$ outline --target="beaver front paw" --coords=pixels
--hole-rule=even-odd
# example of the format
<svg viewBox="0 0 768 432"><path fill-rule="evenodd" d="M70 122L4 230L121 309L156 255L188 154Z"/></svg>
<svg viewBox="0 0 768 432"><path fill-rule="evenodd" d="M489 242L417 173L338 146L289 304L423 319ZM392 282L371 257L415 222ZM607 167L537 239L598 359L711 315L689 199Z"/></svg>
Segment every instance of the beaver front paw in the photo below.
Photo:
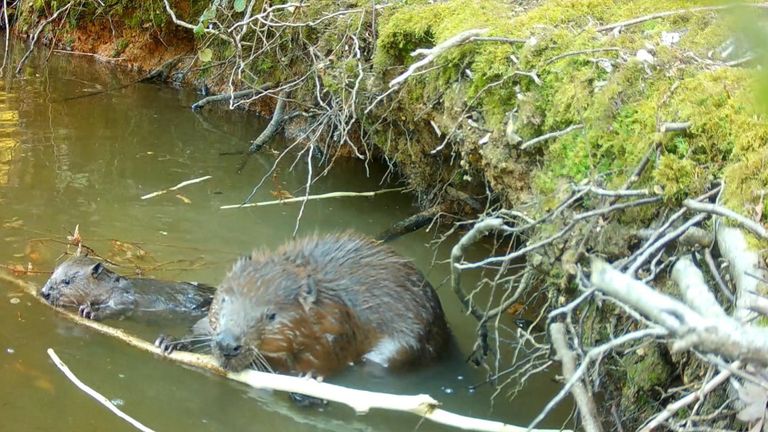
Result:
<svg viewBox="0 0 768 432"><path fill-rule="evenodd" d="M299 393L289 392L288 395L291 401L296 405L303 408L312 408L321 409L327 406L329 402L326 400L315 397L304 395Z"/></svg>
<svg viewBox="0 0 768 432"><path fill-rule="evenodd" d="M80 316L87 319L96 320L98 319L98 315L96 309L95 311L91 304L84 304L79 307L78 312L79 316Z"/></svg>
<svg viewBox="0 0 768 432"><path fill-rule="evenodd" d="M161 334L157 338L154 343L156 347L160 348L161 354L168 355L177 350L186 350L188 344L182 341L177 340L171 336Z"/></svg>

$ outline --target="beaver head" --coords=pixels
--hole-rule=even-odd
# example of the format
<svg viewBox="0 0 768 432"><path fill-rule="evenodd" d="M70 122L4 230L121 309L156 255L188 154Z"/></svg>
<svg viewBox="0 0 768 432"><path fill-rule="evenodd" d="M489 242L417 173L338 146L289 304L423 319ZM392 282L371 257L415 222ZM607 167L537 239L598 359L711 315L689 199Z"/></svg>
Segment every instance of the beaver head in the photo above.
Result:
<svg viewBox="0 0 768 432"><path fill-rule="evenodd" d="M317 299L317 290L311 278L301 274L301 266L273 260L256 262L250 258L243 258L237 262L218 288L209 313L209 319L212 332L212 351L218 362L227 369L237 371L253 366L261 370L294 370L295 354L309 343L315 332L311 310Z"/></svg>
<svg viewBox="0 0 768 432"><path fill-rule="evenodd" d="M84 305L98 305L108 303L123 287L125 279L108 269L101 263L91 258L83 256L73 256L59 265L41 290L40 295L49 303L58 307L78 307Z"/></svg>

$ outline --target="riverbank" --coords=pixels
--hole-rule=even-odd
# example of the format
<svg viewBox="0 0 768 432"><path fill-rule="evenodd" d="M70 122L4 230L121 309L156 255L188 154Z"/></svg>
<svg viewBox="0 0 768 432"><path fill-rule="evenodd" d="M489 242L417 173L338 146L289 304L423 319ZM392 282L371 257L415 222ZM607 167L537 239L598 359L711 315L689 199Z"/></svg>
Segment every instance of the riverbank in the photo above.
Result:
<svg viewBox="0 0 768 432"><path fill-rule="evenodd" d="M317 163L322 173L338 154L362 159L379 158L390 164L415 191L420 206L447 225L495 216L501 218L509 229L491 228L517 236L513 242L524 247L517 252L494 251L505 258L482 264L502 281L509 264L524 258L528 277L508 283L495 299L504 305L523 304L519 292L546 294L546 313L570 302L584 287L579 278L590 254L621 264L664 290L669 283L663 269L674 264L675 253L664 255L665 242L643 261L631 262L655 235L677 229L685 219L670 217L689 199L712 200L759 224L764 223L768 132L762 86L765 76L759 44L764 36L751 15L764 13L762 4L754 3L738 8L716 2L646 1L619 3L602 0L513 3L501 0L392 3L373 7L365 1L270 5L259 2L247 11L244 1L215 7L204 2L152 0L137 8L124 1L100 8L91 2L70 2L68 11L42 29L40 41L68 50L94 53L118 64L149 71L179 59L168 79L213 89L215 93L247 92L227 99L231 107L253 107L268 117L279 111L273 130L283 127L310 164ZM663 344L629 352L606 369L612 384L604 392L622 401L613 407L632 427L652 414L672 383L684 385L705 368L698 359L677 357ZM590 347L610 339L612 308L582 310L585 326L575 338ZM18 33L30 36L57 10L50 1L15 11ZM711 245L712 241L679 246L686 252ZM714 227L702 219L694 222L707 229Z"/></svg>

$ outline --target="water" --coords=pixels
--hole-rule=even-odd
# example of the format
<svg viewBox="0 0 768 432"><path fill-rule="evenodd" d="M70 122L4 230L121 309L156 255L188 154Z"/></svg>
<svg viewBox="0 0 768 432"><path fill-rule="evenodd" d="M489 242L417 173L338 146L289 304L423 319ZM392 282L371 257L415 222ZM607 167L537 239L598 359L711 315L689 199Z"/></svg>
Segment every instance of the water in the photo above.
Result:
<svg viewBox="0 0 768 432"><path fill-rule="evenodd" d="M300 205L294 204L221 211L218 206L239 203L268 171L286 143L280 141L251 159L242 175L235 172L240 157L220 156L220 152L242 151L266 124L253 114L208 108L197 115L187 107L199 97L192 92L142 83L96 96L65 101L69 97L129 82L133 77L110 66L67 55L53 54L45 66L41 55L32 58L22 77L10 79L7 72L0 88L0 265L29 265L41 272L50 271L66 248L63 242L78 223L87 246L123 265L115 270L130 275L138 265L154 277L218 283L235 258L257 247L275 247L291 237ZM159 431L226 430L449 430L408 414L377 411L358 417L348 408L333 404L322 411L297 408L283 394L255 391L241 384L180 366L75 325L6 282L0 284L0 430L36 431L133 430L129 426L75 388L50 362L44 350L52 346L75 374L140 421ZM448 244L435 250L429 245L435 234L422 232L403 237L392 244L400 253L413 259L439 291L460 351L436 366L405 374L384 374L357 367L329 381L357 388L383 390L405 394L428 393L443 403L443 407L461 414L524 424L533 419L558 388L549 374L533 378L516 399L508 400L503 394L491 405L488 398L495 389L485 386L471 393L466 386L483 381L486 373L463 362L473 343L475 322L463 314L446 283ZM308 202L298 234L352 229L374 236L415 211L410 194L390 193L371 198L345 198ZM332 173L313 183L312 194L339 191L370 191L398 185L384 182L388 167L370 163L367 170L360 162L339 159ZM301 195L308 171L305 159L290 167L296 156L291 153L255 196L254 201L273 200L277 190ZM145 200L140 196L206 174L213 178L169 194ZM124 322L114 323L149 338L165 329L152 324ZM556 428L567 415L570 407L563 407L544 425ZM48 276L42 272L24 277L40 286ZM489 250L480 245L474 253L479 257Z"/></svg>

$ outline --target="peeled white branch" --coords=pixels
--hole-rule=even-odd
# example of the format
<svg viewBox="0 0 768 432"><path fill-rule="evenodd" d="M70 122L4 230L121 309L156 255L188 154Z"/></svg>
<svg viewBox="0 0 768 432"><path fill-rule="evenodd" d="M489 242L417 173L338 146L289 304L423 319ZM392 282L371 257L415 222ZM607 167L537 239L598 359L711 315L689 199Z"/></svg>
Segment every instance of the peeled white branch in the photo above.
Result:
<svg viewBox="0 0 768 432"><path fill-rule="evenodd" d="M729 271L735 287L736 307L733 317L742 322L745 322L754 318L755 314L751 312L752 306L758 302L755 298L757 293L761 292L760 288L761 282L751 274L760 276L764 275L759 266L759 258L757 253L748 246L746 237L739 229L720 223L716 233L719 251L729 264Z"/></svg>
<svg viewBox="0 0 768 432"><path fill-rule="evenodd" d="M701 315L714 318L728 317L726 313L719 304L707 285L702 273L693 262L689 254L678 259L673 267L671 275L673 280L678 286L685 302L689 306Z"/></svg>
<svg viewBox="0 0 768 432"><path fill-rule="evenodd" d="M733 360L750 361L768 366L768 329L743 324L727 316L720 317L703 316L678 300L669 297L621 272L617 271L609 264L593 257L591 269L591 282L597 289L650 319L670 331L674 337L672 351L679 351L693 348L706 352L715 353Z"/></svg>
<svg viewBox="0 0 768 432"><path fill-rule="evenodd" d="M154 432L154 431L128 415L115 406L111 401L78 379L56 354L50 347L47 351L49 356L54 363L65 375L69 379L80 389L111 411L116 415L129 423L137 429L143 432Z"/></svg>

